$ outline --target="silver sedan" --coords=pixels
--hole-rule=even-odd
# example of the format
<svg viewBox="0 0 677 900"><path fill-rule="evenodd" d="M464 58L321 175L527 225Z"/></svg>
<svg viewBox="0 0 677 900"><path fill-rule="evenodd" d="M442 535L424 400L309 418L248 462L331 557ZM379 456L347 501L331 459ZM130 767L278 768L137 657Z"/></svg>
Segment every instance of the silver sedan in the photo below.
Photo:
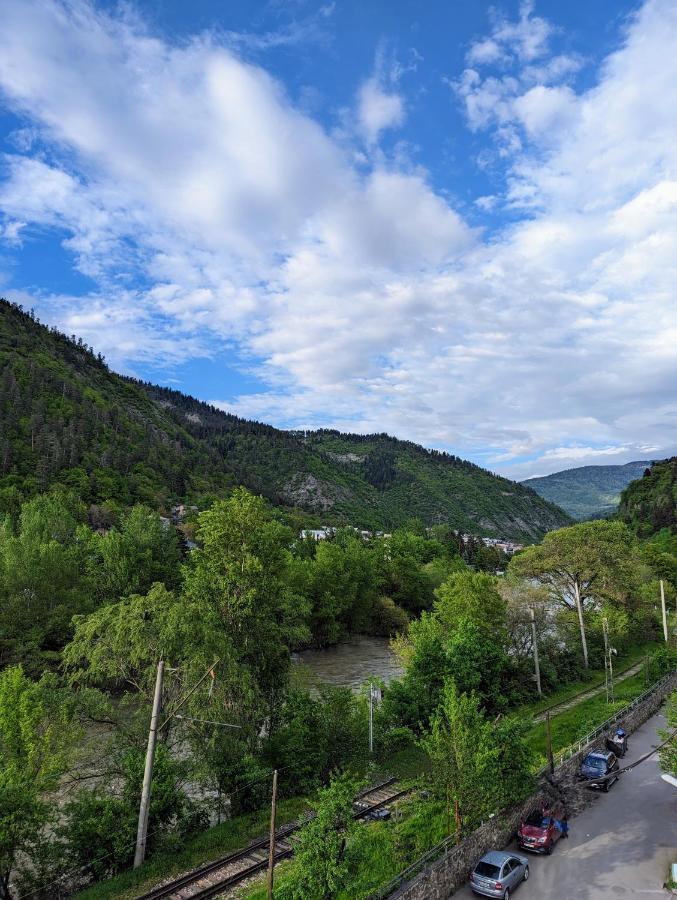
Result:
<svg viewBox="0 0 677 900"><path fill-rule="evenodd" d="M469 884L474 893L484 896L506 900L510 897L511 893L519 883L528 879L529 875L529 859L519 854L500 851L488 851L477 864L471 875Z"/></svg>

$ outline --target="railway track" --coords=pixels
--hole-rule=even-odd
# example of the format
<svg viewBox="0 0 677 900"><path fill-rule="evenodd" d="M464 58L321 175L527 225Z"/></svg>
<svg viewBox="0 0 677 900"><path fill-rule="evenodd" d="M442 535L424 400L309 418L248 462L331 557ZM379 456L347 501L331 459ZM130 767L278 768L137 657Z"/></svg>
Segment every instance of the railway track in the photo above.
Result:
<svg viewBox="0 0 677 900"><path fill-rule="evenodd" d="M246 847L204 865L197 869L140 896L137 900L203 900L222 895L238 884L267 868L269 841L267 836L251 843ZM362 819L406 795L410 790L401 790L395 778L391 778L363 791L355 798L353 818ZM309 815L286 825L276 831L275 850L275 864L291 857L294 851L293 837L313 815Z"/></svg>

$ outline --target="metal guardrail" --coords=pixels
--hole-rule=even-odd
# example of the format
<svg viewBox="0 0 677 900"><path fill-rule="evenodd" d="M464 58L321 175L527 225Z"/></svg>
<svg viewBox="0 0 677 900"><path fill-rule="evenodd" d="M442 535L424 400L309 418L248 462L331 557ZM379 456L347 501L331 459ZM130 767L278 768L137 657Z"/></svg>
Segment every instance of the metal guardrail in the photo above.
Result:
<svg viewBox="0 0 677 900"><path fill-rule="evenodd" d="M675 670L660 679L626 706L616 712L595 729L587 734L577 742L553 755L557 767L580 751L588 744L609 730L612 725L628 715L638 706L675 676ZM545 766L539 771L539 775L548 771L549 767Z"/></svg>
<svg viewBox="0 0 677 900"><path fill-rule="evenodd" d="M389 882L378 889L369 896L368 900L384 900L404 884L422 872L429 865L445 855L448 851L460 845L456 843L455 837L450 836L427 852ZM585 746L597 737L604 733L611 725L629 714L641 703L647 699L675 676L677 669L660 679L640 695L575 744L555 754L556 765L560 765L577 753ZM549 766L546 766L537 773L538 777L549 771ZM480 828L486 823L485 819L476 828Z"/></svg>

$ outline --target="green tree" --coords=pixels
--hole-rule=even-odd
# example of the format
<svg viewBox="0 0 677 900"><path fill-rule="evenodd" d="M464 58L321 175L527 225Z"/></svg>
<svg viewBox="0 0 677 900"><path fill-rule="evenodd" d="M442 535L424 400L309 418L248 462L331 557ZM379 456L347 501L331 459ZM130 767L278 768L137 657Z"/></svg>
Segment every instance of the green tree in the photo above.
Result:
<svg viewBox="0 0 677 900"><path fill-rule="evenodd" d="M38 682L29 681L20 666L5 669L0 676L0 900L11 900L10 879L21 860L28 861L45 838L45 829L54 817L54 806L45 796L57 787L59 778L67 768L71 749L78 735L72 720L72 707L57 688L53 676L46 675Z"/></svg>
<svg viewBox="0 0 677 900"><path fill-rule="evenodd" d="M321 646L336 643L350 632L367 630L372 620L377 602L377 577L373 549L352 531L338 531L335 539L318 542L314 549L314 557L308 558L303 554L290 560L289 582L296 593L305 597L310 602L310 626L314 643Z"/></svg>
<svg viewBox="0 0 677 900"><path fill-rule="evenodd" d="M161 582L171 589L178 585L180 557L175 529L163 524L158 514L145 506L137 505L121 517L119 527L112 528L102 535L96 535L92 542L92 551L89 562L92 579L96 583L98 596L102 602L110 602L133 593L146 593L154 582Z"/></svg>
<svg viewBox="0 0 677 900"><path fill-rule="evenodd" d="M435 618L447 632L453 631L459 621L464 618L491 631L500 637L504 631L506 623L507 606L506 602L498 591L496 578L484 573L476 573L466 570L454 574L435 591L436 601L434 607Z"/></svg>
<svg viewBox="0 0 677 900"><path fill-rule="evenodd" d="M638 586L637 573L640 568L635 539L628 528L623 522L599 520L580 524L548 533L539 545L527 548L512 559L509 570L518 576L534 579L547 587L553 600L568 610L575 610L578 620L584 664L587 669L589 664L585 622L585 612L605 600L631 609L630 600Z"/></svg>
<svg viewBox="0 0 677 900"><path fill-rule="evenodd" d="M432 720L430 729L420 742L431 760L431 775L436 795L445 802L449 831L452 831L452 814L457 842L489 813L500 811L507 805L518 801L527 795L534 782L530 772L531 754L524 739L525 726L513 720L501 720L493 723L484 716L477 695L459 692L454 682L450 680L445 684L439 709Z"/></svg>
<svg viewBox="0 0 677 900"><path fill-rule="evenodd" d="M253 496L245 488L238 488L228 500L218 502L200 516L198 534L203 547L193 552L184 571L184 593L189 600L211 610L220 623L220 630L230 637L239 660L249 668L268 703L272 722L276 722L276 711L287 683L290 661L289 647L304 643L309 637L307 626L308 604L290 589L287 582L288 548L293 539L292 533L272 518L262 498Z"/></svg>
<svg viewBox="0 0 677 900"><path fill-rule="evenodd" d="M350 871L350 862L347 849L359 826L353 818L353 799L357 785L350 776L334 776L328 787L321 791L315 809L315 817L300 831L295 850L295 859L289 880L277 891L281 900L333 900L347 884Z"/></svg>
<svg viewBox="0 0 677 900"><path fill-rule="evenodd" d="M72 615L93 608L91 583L86 574L87 549L91 532L81 522L85 511L67 494L54 492L39 496L23 504L16 530L8 518L0 527L0 662L23 661L32 669L41 670L46 661L61 648L70 635Z"/></svg>

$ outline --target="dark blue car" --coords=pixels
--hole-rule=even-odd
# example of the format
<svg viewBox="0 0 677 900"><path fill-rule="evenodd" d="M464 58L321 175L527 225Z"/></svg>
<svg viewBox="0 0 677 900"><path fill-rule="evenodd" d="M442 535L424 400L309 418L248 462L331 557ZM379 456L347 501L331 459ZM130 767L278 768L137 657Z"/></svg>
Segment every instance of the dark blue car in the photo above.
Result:
<svg viewBox="0 0 677 900"><path fill-rule="evenodd" d="M616 755L609 751L597 751L588 754L582 761L580 769L580 777L592 788L601 789L608 793L610 785L619 778L619 764Z"/></svg>

